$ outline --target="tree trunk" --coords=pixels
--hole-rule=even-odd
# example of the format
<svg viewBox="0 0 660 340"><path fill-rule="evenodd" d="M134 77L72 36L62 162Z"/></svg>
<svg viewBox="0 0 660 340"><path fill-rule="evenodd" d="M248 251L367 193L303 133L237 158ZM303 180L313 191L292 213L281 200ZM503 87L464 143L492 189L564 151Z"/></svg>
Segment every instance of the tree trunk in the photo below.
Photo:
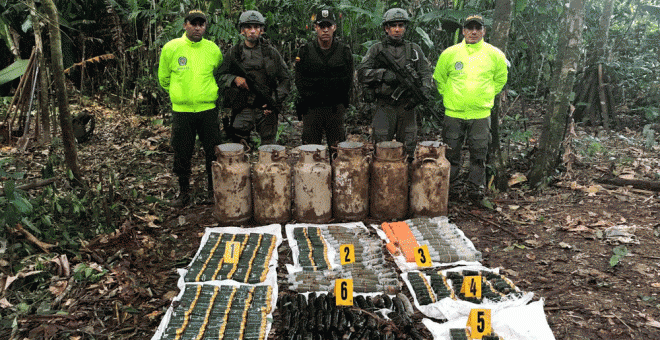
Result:
<svg viewBox="0 0 660 340"><path fill-rule="evenodd" d="M609 31L611 20L613 8L613 0L605 0L603 7L603 13L601 16L599 23L599 33L597 37L596 50L598 57L606 61L609 59L609 51L607 43L609 36Z"/></svg>
<svg viewBox="0 0 660 340"><path fill-rule="evenodd" d="M77 162L77 150L73 133L71 116L69 111L67 95L65 84L61 38L59 27L59 16L53 0L44 0L45 9L49 18L48 25L50 36L51 62L54 85L56 95L58 103L60 128L62 132L62 139L64 150L66 164L73 175L73 182L79 185L83 185L83 177Z"/></svg>
<svg viewBox="0 0 660 340"><path fill-rule="evenodd" d="M553 170L557 167L562 149L562 144L569 110L570 98L575 80L575 76L580 56L582 30L584 17L583 8L583 0L571 0L564 16L565 30L561 33L557 54L560 59L560 72L554 75L551 84L548 113L545 117L539 148L530 171L529 180L532 186L537 187L547 184L545 180Z"/></svg>
<svg viewBox="0 0 660 340"><path fill-rule="evenodd" d="M30 5L33 24L33 28L35 36L35 44L37 51L37 61L40 70L37 81L39 82L39 94L38 98L39 106L39 123L36 130L40 131L39 138L44 142L50 142L51 138L51 129L50 112L48 102L48 94L49 92L47 76L47 70L43 53L43 43L41 34L40 17L35 11L34 1L31 0L29 4Z"/></svg>
<svg viewBox="0 0 660 340"><path fill-rule="evenodd" d="M492 143L490 149L490 159L493 164L495 171L495 185L498 190L502 191L508 189L508 182L506 178L505 166L501 150L499 130L499 120L501 108L501 97L498 95L495 102L495 106L491 113ZM511 25L512 11L514 0L497 0L495 5L494 20L490 42L493 45L497 47L506 54L508 46L508 38Z"/></svg>

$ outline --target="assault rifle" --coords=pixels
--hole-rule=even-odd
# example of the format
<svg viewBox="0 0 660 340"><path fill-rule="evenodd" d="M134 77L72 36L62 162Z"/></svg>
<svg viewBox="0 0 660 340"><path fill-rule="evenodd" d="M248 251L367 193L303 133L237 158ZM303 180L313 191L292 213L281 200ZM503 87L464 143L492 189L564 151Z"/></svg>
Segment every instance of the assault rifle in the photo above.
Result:
<svg viewBox="0 0 660 340"><path fill-rule="evenodd" d="M408 92L412 99L409 105L407 105L407 109L411 109L420 104L424 111L434 117L437 121L442 121L441 117L428 105L433 101L422 89L422 81L420 76L416 70L409 64L402 68L392 57L381 50L376 56L376 60L394 73L400 85L395 90L391 96L394 100L398 100L404 92Z"/></svg>
<svg viewBox="0 0 660 340"><path fill-rule="evenodd" d="M234 61L229 66L227 73L242 77L245 79L250 92L254 95L254 98L250 100L250 105L254 105L260 107L266 105L265 109L274 111L279 111L277 103L270 94L270 89L264 84L258 82L254 76L246 71L238 62Z"/></svg>
<svg viewBox="0 0 660 340"><path fill-rule="evenodd" d="M235 59L228 67L227 73L242 77L246 80L247 85L253 97L248 104L250 105L254 105L261 108L264 104L266 105L264 109L271 110L273 114L278 114L280 110L279 106L270 94L270 89L266 85L261 83L251 74L246 71ZM294 126L293 122L286 116L282 115L289 125ZM233 116L231 120L233 122Z"/></svg>

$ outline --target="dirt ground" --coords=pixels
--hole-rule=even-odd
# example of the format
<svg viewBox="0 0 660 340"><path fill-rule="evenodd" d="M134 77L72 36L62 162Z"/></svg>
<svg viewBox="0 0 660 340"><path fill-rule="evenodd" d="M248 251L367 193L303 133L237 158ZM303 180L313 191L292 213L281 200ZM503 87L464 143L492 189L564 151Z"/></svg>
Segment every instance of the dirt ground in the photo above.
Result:
<svg viewBox="0 0 660 340"><path fill-rule="evenodd" d="M629 187L600 184L597 180L603 176L660 181L660 163L657 146L647 149L644 145L640 126L609 132L577 128L570 144L571 156L549 188L532 192L518 173L526 170L525 155L532 148L538 133L513 147L522 155L510 169L512 187L506 192L488 194L494 209L474 206L466 201L450 202L449 220L459 226L483 254L483 266L501 269L521 290L535 293L535 299L543 299L548 322L557 339L660 339L660 236L660 198L658 193ZM114 169L121 187L138 189L137 198L121 197L125 200L135 200L137 208L121 217L122 223L115 233L102 236L86 244L79 256L67 258L72 267L81 262L97 265L109 271L100 282L94 283L79 282L65 276L52 279L51 286L66 287L55 291L48 301L53 309L67 312L58 314L41 314L35 312L18 317L16 328L0 328L0 339L148 339L152 337L173 297L177 295L177 269L189 264L198 247L205 228L218 225L212 214L213 206L199 203L180 210L143 198L149 195L165 201L175 194L174 179L168 170L172 155L168 147L169 129L149 123L153 118L117 114L101 105L92 110L98 116L97 131L90 141L80 147L80 161L89 178L99 178L100 169ZM204 186L202 156L196 155L194 163L195 189L201 196ZM615 248L625 244L627 252L614 262ZM540 127L541 117L532 115L528 125ZM15 292L7 302L16 305L19 294ZM611 236L611 230L617 230L629 238ZM43 150L36 146L29 151L36 155ZM288 140L293 143L295 138L292 132Z"/></svg>

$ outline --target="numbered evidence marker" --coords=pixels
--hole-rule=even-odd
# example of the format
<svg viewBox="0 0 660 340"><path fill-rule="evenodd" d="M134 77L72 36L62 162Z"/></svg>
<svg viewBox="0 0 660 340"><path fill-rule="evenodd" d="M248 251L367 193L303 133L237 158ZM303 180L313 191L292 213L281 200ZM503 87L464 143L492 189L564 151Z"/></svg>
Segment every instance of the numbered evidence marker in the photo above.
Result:
<svg viewBox="0 0 660 340"><path fill-rule="evenodd" d="M467 326L470 332L470 339L482 339L484 335L489 335L492 333L491 318L491 309L471 309L469 316Z"/></svg>
<svg viewBox="0 0 660 340"><path fill-rule="evenodd" d="M336 306L353 306L353 279L336 279L335 282L335 288L334 292L336 299Z"/></svg>
<svg viewBox="0 0 660 340"><path fill-rule="evenodd" d="M241 244L240 242L233 242L233 241L227 243L225 249L224 256L223 254L223 259L224 263L226 263L233 264L238 262L239 254L239 252Z"/></svg>
<svg viewBox="0 0 660 340"><path fill-rule="evenodd" d="M467 276L464 277L460 292L463 293L465 297L473 297L481 300L482 294L482 276Z"/></svg>
<svg viewBox="0 0 660 340"><path fill-rule="evenodd" d="M355 262L355 258L354 245L352 244L344 244L340 246L340 259L341 265L345 265L347 264L354 263Z"/></svg>
<svg viewBox="0 0 660 340"><path fill-rule="evenodd" d="M417 266L422 267L430 267L432 266L432 262L427 245L422 245L424 246L417 247L415 250L415 259Z"/></svg>

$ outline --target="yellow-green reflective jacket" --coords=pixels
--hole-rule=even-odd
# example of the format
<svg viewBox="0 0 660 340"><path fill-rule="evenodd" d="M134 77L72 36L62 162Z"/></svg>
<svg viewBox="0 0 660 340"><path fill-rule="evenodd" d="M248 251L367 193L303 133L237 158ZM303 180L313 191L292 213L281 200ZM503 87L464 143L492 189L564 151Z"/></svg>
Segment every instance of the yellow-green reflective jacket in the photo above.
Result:
<svg viewBox="0 0 660 340"><path fill-rule="evenodd" d="M173 111L178 112L200 112L215 108L218 97L218 86L214 77L214 71L222 63L223 57L219 47L214 43L206 39L194 42L188 39L184 33L183 37L174 39L165 44L161 52L158 73L158 78L161 86L169 93Z"/></svg>
<svg viewBox="0 0 660 340"><path fill-rule="evenodd" d="M479 119L488 117L493 106L495 96L501 91L507 80L507 61L502 51L482 40L474 44L466 44L464 39L463 42L452 46L443 51L438 60L433 76L436 81L438 91L443 97L446 115L451 117L465 119Z"/></svg>

